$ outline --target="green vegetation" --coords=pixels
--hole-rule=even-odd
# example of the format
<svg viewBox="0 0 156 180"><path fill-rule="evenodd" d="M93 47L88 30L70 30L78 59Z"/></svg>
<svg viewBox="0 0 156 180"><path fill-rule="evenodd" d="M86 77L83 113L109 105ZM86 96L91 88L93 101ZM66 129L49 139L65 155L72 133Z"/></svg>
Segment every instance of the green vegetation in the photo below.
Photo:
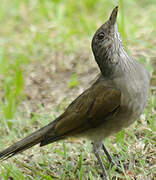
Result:
<svg viewBox="0 0 156 180"><path fill-rule="evenodd" d="M0 96L0 133L1 137L0 144L0 151L14 142L22 138L56 118L74 98L85 88L84 81L88 86L93 77L92 74L97 74L96 65L93 59L90 47L91 39L97 27L105 22L114 6L119 5L118 25L123 38L124 43L130 54L131 54L147 67L151 76L151 91L148 105L140 119L135 124L106 141L106 145L111 151L113 158L122 166L123 174L116 172L115 168L111 169L105 156L103 156L103 160L109 170L111 177L117 177L120 179L147 179L147 177L154 179L156 170L154 166L156 129L155 125L156 115L156 51L155 47L156 39L156 27L155 14L156 0L144 0L140 1L130 0L111 1L105 0L82 0L78 1L70 0L10 0L1 0L0 7ZM42 148L35 147L16 157L0 163L0 179L9 180L7 179L22 180L31 179L35 180L42 179L48 180L57 179L88 179L92 180L96 179L100 179L100 170L92 151L92 145L86 140L76 140L71 139L52 144Z"/></svg>
<svg viewBox="0 0 156 180"><path fill-rule="evenodd" d="M77 74L73 74L69 83L69 87L72 88L78 85L79 83Z"/></svg>

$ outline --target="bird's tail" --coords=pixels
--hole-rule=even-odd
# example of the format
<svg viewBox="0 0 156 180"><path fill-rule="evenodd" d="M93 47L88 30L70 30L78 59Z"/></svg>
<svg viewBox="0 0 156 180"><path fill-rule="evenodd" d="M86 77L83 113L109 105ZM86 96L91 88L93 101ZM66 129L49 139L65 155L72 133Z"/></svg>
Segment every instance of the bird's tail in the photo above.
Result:
<svg viewBox="0 0 156 180"><path fill-rule="evenodd" d="M33 133L27 137L21 140L4 150L5 151L0 152L0 159L7 159L17 154L18 153L30 148L35 145L39 143L43 142L47 135L47 134L51 134L51 142L52 142L59 139L59 138L55 136L55 133L53 136L54 125L55 127L55 121L42 128Z"/></svg>

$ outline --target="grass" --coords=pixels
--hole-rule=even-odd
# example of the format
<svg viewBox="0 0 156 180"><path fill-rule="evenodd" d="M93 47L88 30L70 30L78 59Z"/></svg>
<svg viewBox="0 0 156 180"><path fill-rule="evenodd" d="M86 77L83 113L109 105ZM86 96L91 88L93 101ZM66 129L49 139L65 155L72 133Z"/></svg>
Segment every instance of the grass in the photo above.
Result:
<svg viewBox="0 0 156 180"><path fill-rule="evenodd" d="M90 47L91 39L97 27L103 23L108 17L113 7L118 4L120 8L118 20L119 29L123 38L124 43L130 54L134 56L147 67L151 75L151 91L148 105L140 119L133 125L129 128L108 139L106 142L107 147L111 150L114 160L120 164L124 174L117 173L114 169L110 169L107 159L103 155L103 160L107 167L112 178L125 179L147 179L147 177L154 179L155 175L155 133L156 129L155 125L156 113L156 76L155 51L156 23L153 15L155 11L155 0L144 0L140 1L130 0L111 1L101 0L68 1L62 0L45 1L29 0L2 0L0 7L0 80L0 122L1 128L0 133L1 137L0 144L1 150L7 146L29 134L40 127L55 119L58 114L60 114L73 98L77 96L86 87L81 80L85 75L87 84L90 79L95 66ZM44 179L48 180L57 179L100 179L100 170L92 151L92 145L86 140L77 140L70 139L52 144L44 148L35 147L22 154L0 164L0 179ZM50 84L55 84L55 78L57 82L55 88L51 88L53 95L48 90L49 85L43 83L49 77ZM36 89L38 94L33 98Z"/></svg>

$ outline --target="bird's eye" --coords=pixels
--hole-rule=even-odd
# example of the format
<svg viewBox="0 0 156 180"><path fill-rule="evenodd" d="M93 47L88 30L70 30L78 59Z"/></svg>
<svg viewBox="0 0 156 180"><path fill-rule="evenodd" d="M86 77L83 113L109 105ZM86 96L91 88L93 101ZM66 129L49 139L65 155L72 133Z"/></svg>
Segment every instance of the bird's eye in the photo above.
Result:
<svg viewBox="0 0 156 180"><path fill-rule="evenodd" d="M102 32L98 34L98 39L101 40L104 38L104 33Z"/></svg>

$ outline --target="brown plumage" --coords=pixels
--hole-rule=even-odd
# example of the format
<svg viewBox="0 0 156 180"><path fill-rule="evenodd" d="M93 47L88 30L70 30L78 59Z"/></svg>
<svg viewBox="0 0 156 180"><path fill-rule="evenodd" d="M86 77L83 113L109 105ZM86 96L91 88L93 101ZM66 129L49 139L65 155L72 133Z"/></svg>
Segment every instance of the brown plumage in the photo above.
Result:
<svg viewBox="0 0 156 180"><path fill-rule="evenodd" d="M43 146L58 140L63 139L70 136L80 136L88 130L93 129L99 126L104 123L104 118L112 115L117 110L120 105L120 91L119 91L112 87L108 87L104 85L98 81L84 92L70 104L64 113L54 121L46 126L47 127L42 128L24 139L18 142L4 151L0 153L0 158L8 158L39 143ZM103 107L103 104L107 104L107 106Z"/></svg>
<svg viewBox="0 0 156 180"><path fill-rule="evenodd" d="M119 131L133 123L140 115L143 111L147 100L149 88L149 81L150 79L148 73L142 65L128 55L124 49L123 46L116 22L118 7L115 7L108 21L97 30L92 41L92 48L95 59L100 69L101 73L99 77L93 85L86 90L69 105L63 114L54 121L20 141L11 146L0 153L0 158L3 159L8 158L37 144L41 146L69 137L87 137L93 141L93 150L102 168L104 177L107 180L106 170L99 154L99 149L102 147L111 163L113 162L104 145L102 146L102 141L109 136Z"/></svg>

